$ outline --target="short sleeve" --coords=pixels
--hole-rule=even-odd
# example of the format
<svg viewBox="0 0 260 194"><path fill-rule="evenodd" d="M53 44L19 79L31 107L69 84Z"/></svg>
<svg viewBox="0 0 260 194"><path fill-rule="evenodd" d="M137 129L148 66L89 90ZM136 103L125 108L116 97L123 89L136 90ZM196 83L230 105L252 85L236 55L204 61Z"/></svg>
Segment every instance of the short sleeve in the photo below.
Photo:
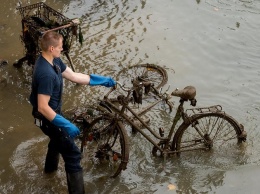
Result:
<svg viewBox="0 0 260 194"><path fill-rule="evenodd" d="M37 93L39 94L43 94L51 96L53 92L54 84L53 80L55 79L50 76L45 76L41 78L38 83L39 85L38 84L38 89Z"/></svg>

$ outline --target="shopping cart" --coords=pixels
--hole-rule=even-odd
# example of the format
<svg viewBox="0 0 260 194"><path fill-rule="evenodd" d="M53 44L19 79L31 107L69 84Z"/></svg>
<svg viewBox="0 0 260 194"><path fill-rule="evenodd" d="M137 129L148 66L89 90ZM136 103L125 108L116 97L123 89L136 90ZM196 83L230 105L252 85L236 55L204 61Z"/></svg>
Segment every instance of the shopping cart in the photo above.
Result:
<svg viewBox="0 0 260 194"><path fill-rule="evenodd" d="M25 49L25 56L20 59L16 62L14 64L15 67L21 67L26 60L29 66L34 66L36 58L37 58L41 51L39 43L42 36L45 32L50 31L56 31L60 33L63 37L63 53L67 58L71 66L73 71L74 71L73 63L69 55L70 48L72 43L74 39L78 40L82 44L83 40L80 27L80 21L78 18L74 19L70 19L66 17L57 11L48 6L42 2L37 3L29 5L24 7L20 6L17 8L19 11L22 18L21 22L22 24L22 29L21 40L24 45Z"/></svg>

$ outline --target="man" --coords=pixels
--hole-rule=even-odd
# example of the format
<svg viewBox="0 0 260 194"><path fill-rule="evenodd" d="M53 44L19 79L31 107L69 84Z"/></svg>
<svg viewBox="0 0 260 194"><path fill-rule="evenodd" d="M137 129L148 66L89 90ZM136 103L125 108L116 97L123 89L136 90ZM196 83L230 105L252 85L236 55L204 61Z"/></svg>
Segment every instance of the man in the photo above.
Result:
<svg viewBox="0 0 260 194"><path fill-rule="evenodd" d="M63 77L73 82L92 86L96 85L100 85L108 87L112 87L117 83L111 78L93 74L89 75L74 72L61 61L60 56L62 49L63 37L56 32L51 31L46 33L42 36L41 45L42 53L37 60L34 67L34 71L32 81L32 91L30 97L30 101L33 107L33 115L35 118L35 123L50 139L47 152L44 171L48 173L56 171L58 167L59 158L59 154L61 154L65 163L65 168L67 179L68 189L70 194L75 193L79 194L84 193L84 187L82 169L80 164L81 154L79 149L74 142L74 138L80 133L78 128L73 124L62 116L61 109L61 101L63 86Z"/></svg>

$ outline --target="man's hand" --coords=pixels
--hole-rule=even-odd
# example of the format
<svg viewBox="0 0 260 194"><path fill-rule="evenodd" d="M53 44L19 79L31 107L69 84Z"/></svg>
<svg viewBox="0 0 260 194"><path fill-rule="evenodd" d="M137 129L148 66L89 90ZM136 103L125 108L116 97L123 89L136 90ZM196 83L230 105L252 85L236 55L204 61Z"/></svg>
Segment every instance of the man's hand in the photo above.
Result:
<svg viewBox="0 0 260 194"><path fill-rule="evenodd" d="M103 76L94 74L90 74L90 80L89 84L90 86L101 85L107 87L112 87L116 85L116 81L114 80L110 77Z"/></svg>
<svg viewBox="0 0 260 194"><path fill-rule="evenodd" d="M56 114L56 115L52 121L50 122L56 126L61 128L65 130L71 138L74 138L80 134L80 132L78 128L73 124L69 121L60 115L58 114Z"/></svg>

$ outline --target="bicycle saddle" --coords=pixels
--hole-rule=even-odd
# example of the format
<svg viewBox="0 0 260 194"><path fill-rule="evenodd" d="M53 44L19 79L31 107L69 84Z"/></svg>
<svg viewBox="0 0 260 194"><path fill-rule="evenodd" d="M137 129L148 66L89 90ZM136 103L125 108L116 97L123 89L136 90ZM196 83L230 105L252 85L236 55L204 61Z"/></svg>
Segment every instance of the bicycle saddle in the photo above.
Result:
<svg viewBox="0 0 260 194"><path fill-rule="evenodd" d="M179 90L177 89L170 94L173 96L175 96L180 97L185 100L190 100L194 99L194 98L196 95L196 91L195 87L191 86L186 86L183 90Z"/></svg>

